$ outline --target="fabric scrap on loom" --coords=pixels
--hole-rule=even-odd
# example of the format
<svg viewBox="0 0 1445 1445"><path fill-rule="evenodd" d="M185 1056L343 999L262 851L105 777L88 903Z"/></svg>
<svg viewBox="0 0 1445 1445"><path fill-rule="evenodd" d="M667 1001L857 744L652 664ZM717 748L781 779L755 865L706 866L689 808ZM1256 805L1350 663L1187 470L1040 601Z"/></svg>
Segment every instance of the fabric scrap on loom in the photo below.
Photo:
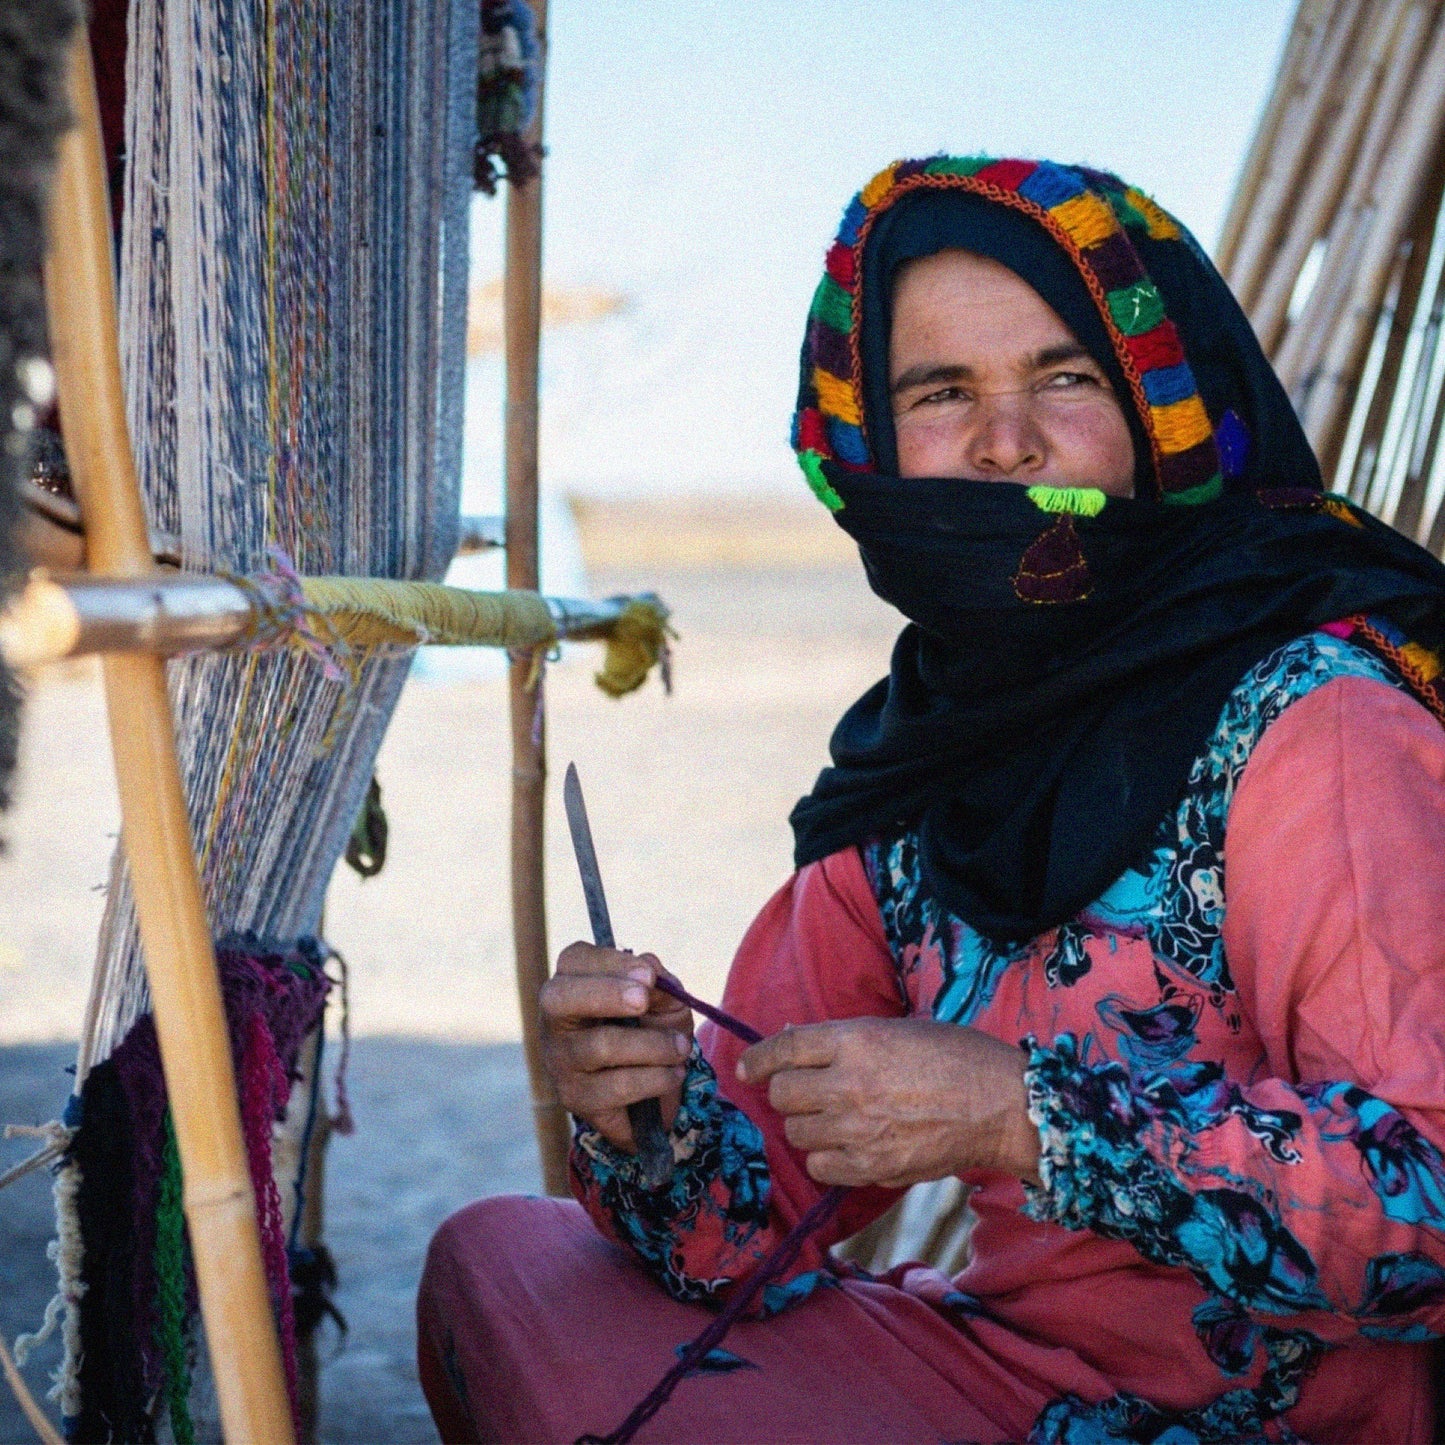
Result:
<svg viewBox="0 0 1445 1445"><path fill-rule="evenodd" d="M539 85L539 44L535 18L526 0L482 0L477 95L477 134L474 162L475 186L488 196L495 195L498 181L504 177L515 185L526 184L538 174L541 148L524 140L524 134L536 114Z"/></svg>
<svg viewBox="0 0 1445 1445"><path fill-rule="evenodd" d="M79 1308L78 1408L66 1425L70 1440L147 1441L155 1438L157 1410L167 1408L175 1440L192 1438L186 1405L197 1299L180 1210L180 1173L153 1019L143 1015L108 1059L91 1069L81 1093L82 1115L70 1154L82 1178L78 1194L83 1290ZM216 951L240 1093L247 1151L270 1287L294 1392L294 1331L279 1200L271 1168L271 1124L283 1114L303 1041L320 1023L330 982L324 971L325 950L311 938L284 948L252 938L228 939Z"/></svg>

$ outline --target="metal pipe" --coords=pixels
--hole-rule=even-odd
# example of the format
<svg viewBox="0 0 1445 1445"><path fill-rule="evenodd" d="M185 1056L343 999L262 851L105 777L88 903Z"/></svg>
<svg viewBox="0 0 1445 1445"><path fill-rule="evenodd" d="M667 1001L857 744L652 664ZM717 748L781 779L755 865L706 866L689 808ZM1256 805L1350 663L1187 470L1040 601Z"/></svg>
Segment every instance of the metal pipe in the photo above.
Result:
<svg viewBox="0 0 1445 1445"><path fill-rule="evenodd" d="M168 657L192 651L224 649L244 644L258 622L254 596L231 579L203 574L170 573L141 579L111 579L88 574L52 575L38 568L0 617L0 653L11 667L26 668L93 653L136 652ZM657 599L650 593L599 600L545 598L559 640L602 639L632 601Z"/></svg>

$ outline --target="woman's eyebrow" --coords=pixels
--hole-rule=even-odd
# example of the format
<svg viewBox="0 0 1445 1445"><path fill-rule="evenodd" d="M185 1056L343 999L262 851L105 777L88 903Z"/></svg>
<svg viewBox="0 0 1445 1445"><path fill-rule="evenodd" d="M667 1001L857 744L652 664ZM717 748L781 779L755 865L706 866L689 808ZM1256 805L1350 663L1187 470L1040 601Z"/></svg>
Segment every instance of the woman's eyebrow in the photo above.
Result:
<svg viewBox="0 0 1445 1445"><path fill-rule="evenodd" d="M1028 364L1029 370L1041 370L1064 362L1082 360L1093 360L1091 353L1080 342L1073 341L1044 348L1033 355Z"/></svg>
<svg viewBox="0 0 1445 1445"><path fill-rule="evenodd" d="M899 392L923 385L974 380L974 371L966 365L953 363L921 363L905 370L891 385L890 393L896 396Z"/></svg>

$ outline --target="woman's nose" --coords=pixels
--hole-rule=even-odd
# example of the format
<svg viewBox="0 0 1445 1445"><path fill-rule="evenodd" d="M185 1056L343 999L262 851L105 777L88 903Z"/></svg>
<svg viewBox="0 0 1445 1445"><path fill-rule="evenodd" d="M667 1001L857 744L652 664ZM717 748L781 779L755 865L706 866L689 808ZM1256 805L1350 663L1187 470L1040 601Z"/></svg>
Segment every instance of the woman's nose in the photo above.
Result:
<svg viewBox="0 0 1445 1445"><path fill-rule="evenodd" d="M979 398L975 423L968 441L970 463L981 474L1007 477L1038 468L1044 461L1044 441L1031 416L1026 394L1011 393L994 394Z"/></svg>

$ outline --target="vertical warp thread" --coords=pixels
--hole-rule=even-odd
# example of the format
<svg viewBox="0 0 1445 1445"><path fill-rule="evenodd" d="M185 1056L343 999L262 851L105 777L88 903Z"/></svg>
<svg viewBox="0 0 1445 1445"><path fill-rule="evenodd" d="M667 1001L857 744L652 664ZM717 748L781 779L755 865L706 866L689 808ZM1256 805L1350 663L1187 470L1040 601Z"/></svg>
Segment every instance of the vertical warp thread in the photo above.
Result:
<svg viewBox="0 0 1445 1445"><path fill-rule="evenodd" d="M196 1436L188 1405L191 1383L187 1343L187 1298L185 1236L180 1159L171 1114L167 1108L164 1121L164 1139L159 1192L156 1205L156 1235L154 1265L158 1302L156 1333L165 1373L165 1396L169 1412L172 1433L177 1445L193 1445Z"/></svg>

